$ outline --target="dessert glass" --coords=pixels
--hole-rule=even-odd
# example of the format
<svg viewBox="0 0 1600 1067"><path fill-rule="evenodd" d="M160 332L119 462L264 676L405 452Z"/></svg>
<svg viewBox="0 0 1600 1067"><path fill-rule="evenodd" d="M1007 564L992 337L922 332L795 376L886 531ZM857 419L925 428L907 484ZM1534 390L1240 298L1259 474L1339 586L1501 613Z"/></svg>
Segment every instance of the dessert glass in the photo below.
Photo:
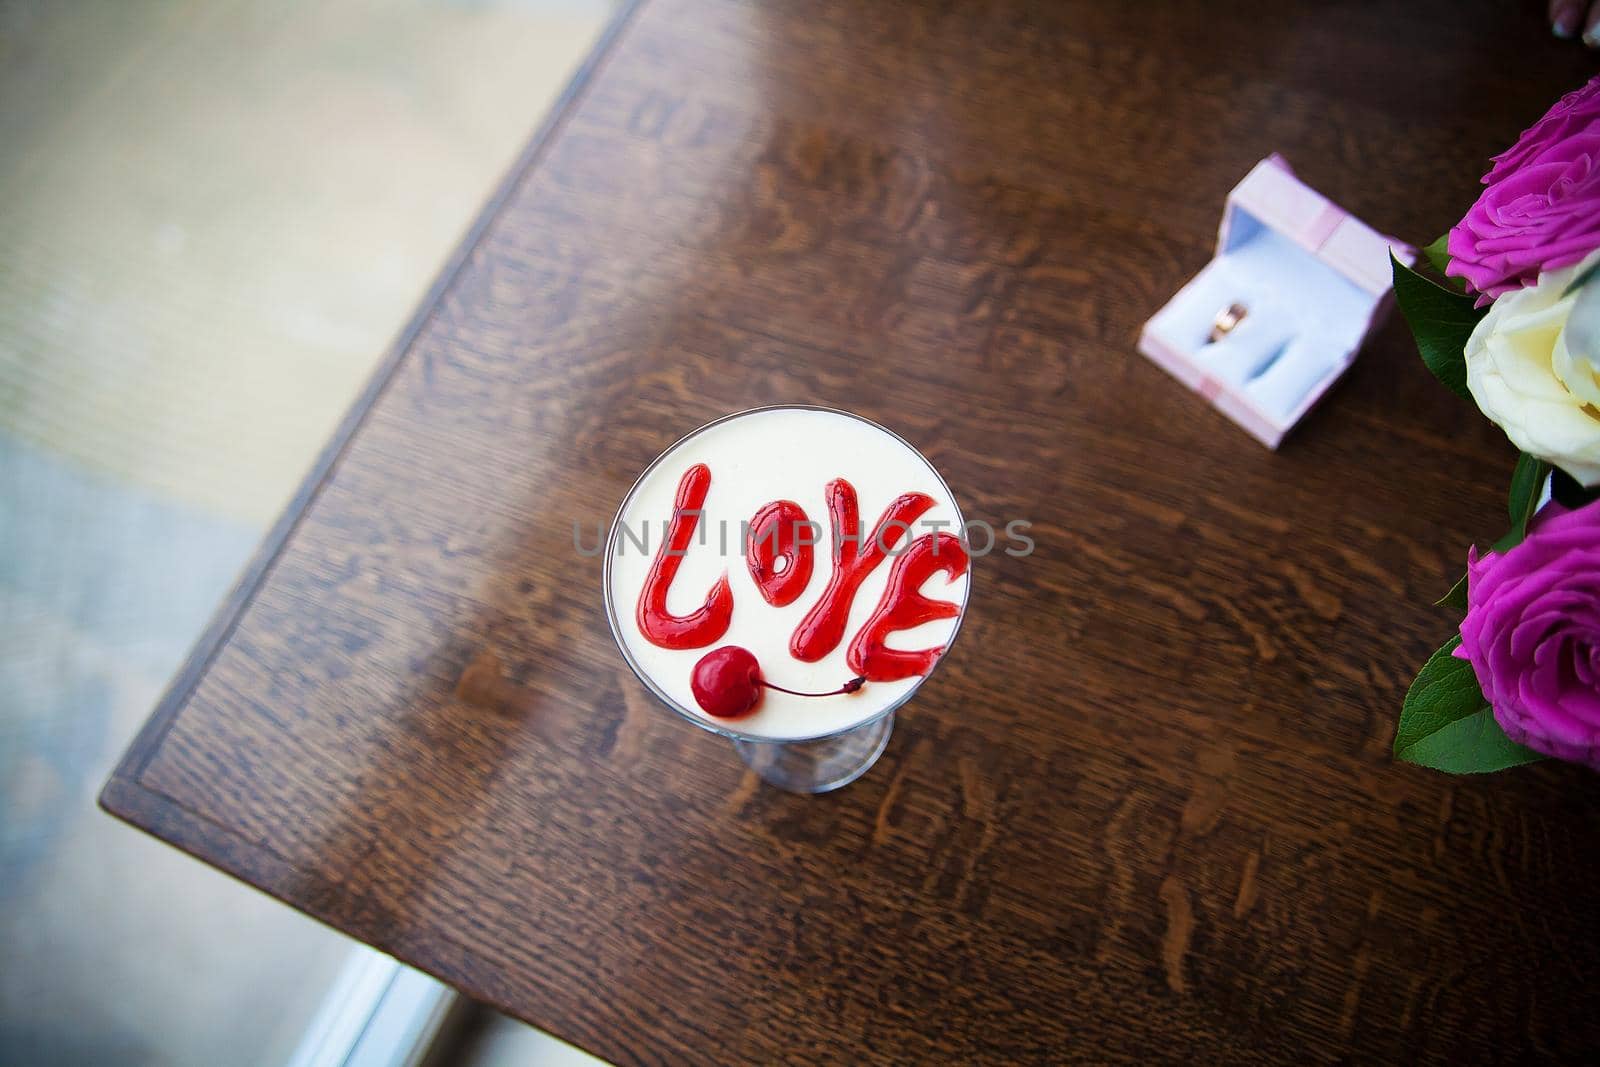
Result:
<svg viewBox="0 0 1600 1067"><path fill-rule="evenodd" d="M699 728L731 740L740 758L766 782L793 793L818 794L841 788L863 775L882 756L892 732L895 714L919 689L939 663L892 703L847 727L814 736L775 739L740 730L737 720L713 720L676 701L635 658L622 634L622 619L633 611L633 604L617 604L613 589L613 566L619 550L618 535L635 494L662 462L703 432L732 420L761 412L816 411L857 420L899 442L926 465L955 511L955 529L965 529L957 501L942 477L917 449L885 427L852 413L814 405L776 405L735 412L701 426L667 448L638 476L619 506L605 544L603 583L607 619L620 652L642 684L667 708ZM970 576L967 592L945 645L946 654L961 626L970 592ZM818 566L831 565L831 557L825 557ZM826 539L817 549L832 548Z"/></svg>

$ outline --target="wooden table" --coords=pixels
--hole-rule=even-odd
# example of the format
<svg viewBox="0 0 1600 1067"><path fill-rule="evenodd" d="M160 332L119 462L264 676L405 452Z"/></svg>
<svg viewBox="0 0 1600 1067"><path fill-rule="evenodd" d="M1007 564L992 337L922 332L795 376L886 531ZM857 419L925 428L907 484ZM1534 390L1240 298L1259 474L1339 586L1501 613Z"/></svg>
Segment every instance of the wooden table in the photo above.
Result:
<svg viewBox="0 0 1600 1067"><path fill-rule="evenodd" d="M1430 1059L1579 1055L1600 1045L1595 775L1555 763L1484 779L1453 779L1390 761L1395 714L1412 673L1453 624L1429 604L1460 572L1467 541L1498 536L1512 452L1499 433L1430 379L1396 320L1278 455L1269 453L1133 351L1137 327L1209 257L1224 193L1258 158L1279 149L1310 183L1383 230L1426 242L1465 210L1486 159L1592 68L1582 48L1554 41L1532 4L1414 0L1355 5L650 1L624 13L477 227L106 788L104 807L321 920L617 1063ZM607 520L639 469L682 432L728 411L782 401L845 406L902 431L944 472L971 518L1032 520L1037 554L979 560L970 615L948 663L904 715L882 763L840 794L804 799L761 786L724 744L654 705L623 663L604 622L597 560L573 551L573 523Z"/></svg>

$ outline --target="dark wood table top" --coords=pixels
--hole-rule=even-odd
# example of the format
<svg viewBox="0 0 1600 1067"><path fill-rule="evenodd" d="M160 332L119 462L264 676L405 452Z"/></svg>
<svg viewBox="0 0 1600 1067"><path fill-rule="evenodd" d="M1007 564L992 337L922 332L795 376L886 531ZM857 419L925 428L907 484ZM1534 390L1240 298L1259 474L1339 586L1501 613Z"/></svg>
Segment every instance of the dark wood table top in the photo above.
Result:
<svg viewBox="0 0 1600 1067"><path fill-rule="evenodd" d="M1466 541L1498 536L1512 451L1500 434L1430 378L1395 319L1325 404L1273 455L1133 350L1139 325L1210 257L1224 194L1260 157L1281 150L1307 181L1383 231L1426 242L1466 209L1486 159L1592 68L1581 47L1554 41L1535 4L1433 0L1333 5L650 0L624 14L508 180L103 793L107 809L317 918L617 1063L1425 1059L1575 1057L1600 1045L1595 776L1553 762L1491 778L1453 779L1390 760L1395 714L1412 673L1453 624L1432 601L1461 571ZM897 429L942 470L971 518L1032 520L1036 554L977 560L972 608L949 661L904 713L880 765L841 793L807 799L763 787L725 744L654 705L616 650L603 616L599 561L574 552L572 523L608 520L638 471L684 431L729 411L784 401L843 406Z"/></svg>

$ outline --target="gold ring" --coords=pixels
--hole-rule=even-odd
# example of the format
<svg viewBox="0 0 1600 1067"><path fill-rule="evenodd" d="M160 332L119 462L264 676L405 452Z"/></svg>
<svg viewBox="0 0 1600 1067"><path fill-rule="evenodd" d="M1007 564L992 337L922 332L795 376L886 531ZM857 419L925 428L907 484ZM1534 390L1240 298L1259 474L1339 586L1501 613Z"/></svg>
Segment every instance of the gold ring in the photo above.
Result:
<svg viewBox="0 0 1600 1067"><path fill-rule="evenodd" d="M1214 343L1220 340L1238 326L1241 321L1247 316L1248 310L1245 305L1235 302L1217 313L1213 321L1213 325L1209 335L1209 341Z"/></svg>

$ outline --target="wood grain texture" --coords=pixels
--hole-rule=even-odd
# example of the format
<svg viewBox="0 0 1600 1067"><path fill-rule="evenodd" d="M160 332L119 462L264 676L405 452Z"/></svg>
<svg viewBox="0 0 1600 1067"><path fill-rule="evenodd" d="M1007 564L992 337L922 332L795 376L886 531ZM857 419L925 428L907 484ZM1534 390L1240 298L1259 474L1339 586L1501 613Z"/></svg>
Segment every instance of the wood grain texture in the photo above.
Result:
<svg viewBox="0 0 1600 1067"><path fill-rule="evenodd" d="M1597 890L1585 857L1600 803L1591 773L1551 764L1488 779L1451 779L1390 762L1394 716L1411 673L1452 625L1430 602L1460 571L1467 538L1496 536L1512 452L1495 430L1429 379L1399 322L1378 336L1341 387L1274 456L1133 352L1138 325L1208 258L1224 193L1262 155L1281 150L1309 182L1383 230L1426 241L1465 207L1484 161L1588 69L1531 14L1495 0L1315 5L921 4L651 0L626 15L470 239L102 797L106 808L338 928L617 1063L1416 1060L1576 1058L1600 1045ZM947 664L904 715L882 763L840 794L803 799L760 787L724 744L655 707L617 653L603 618L599 562L573 552L572 523L607 520L636 473L679 434L725 412L780 401L845 406L901 431L940 467L971 518L1033 520L1036 555L979 560L969 618Z"/></svg>

